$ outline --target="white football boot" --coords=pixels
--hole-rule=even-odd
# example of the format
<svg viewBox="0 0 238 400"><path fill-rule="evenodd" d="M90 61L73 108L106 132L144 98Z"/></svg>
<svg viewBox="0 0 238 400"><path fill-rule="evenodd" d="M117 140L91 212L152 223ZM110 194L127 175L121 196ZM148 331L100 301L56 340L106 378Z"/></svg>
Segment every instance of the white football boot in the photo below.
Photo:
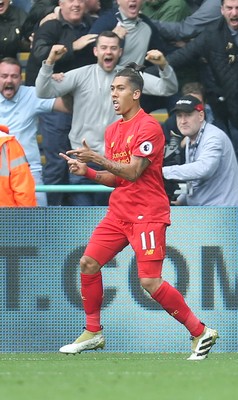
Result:
<svg viewBox="0 0 238 400"><path fill-rule="evenodd" d="M207 327L205 327L203 332L200 336L192 338L192 353L188 359L187 357L187 360L198 361L203 360L207 358L208 354L212 347L216 342L216 340L219 336L217 331Z"/></svg>
<svg viewBox="0 0 238 400"><path fill-rule="evenodd" d="M102 330L101 330L97 332L92 332L88 331L85 329L83 333L72 343L64 346L59 349L60 352L66 354L72 354L81 353L82 351L89 350L96 350L100 348L103 349L105 345L105 340L102 334Z"/></svg>

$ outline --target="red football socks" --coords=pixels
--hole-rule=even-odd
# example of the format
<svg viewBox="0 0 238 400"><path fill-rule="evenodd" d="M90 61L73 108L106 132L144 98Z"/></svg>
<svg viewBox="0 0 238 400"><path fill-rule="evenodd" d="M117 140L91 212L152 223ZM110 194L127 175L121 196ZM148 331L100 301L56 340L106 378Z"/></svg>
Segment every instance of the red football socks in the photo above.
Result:
<svg viewBox="0 0 238 400"><path fill-rule="evenodd" d="M96 332L101 330L100 319L100 313L103 297L103 288L101 270L95 274L81 274L81 295L86 316L86 329L92 332Z"/></svg>
<svg viewBox="0 0 238 400"><path fill-rule="evenodd" d="M161 286L157 289L155 293L152 294L152 298L158 302L164 309L167 312L186 327L189 331L192 336L196 337L201 335L204 330L204 324L193 314L191 310L186 303L181 293L167 282L165 280Z"/></svg>
<svg viewBox="0 0 238 400"><path fill-rule="evenodd" d="M152 298L158 302L164 309L167 312L187 328L192 336L196 337L201 335L204 330L204 325L193 313L186 303L181 293L167 282L165 280L160 287L152 294ZM101 270L97 274L81 274L81 294L86 317L86 329L92 332L96 332L101 330L100 318L100 314L103 297L103 288Z"/></svg>

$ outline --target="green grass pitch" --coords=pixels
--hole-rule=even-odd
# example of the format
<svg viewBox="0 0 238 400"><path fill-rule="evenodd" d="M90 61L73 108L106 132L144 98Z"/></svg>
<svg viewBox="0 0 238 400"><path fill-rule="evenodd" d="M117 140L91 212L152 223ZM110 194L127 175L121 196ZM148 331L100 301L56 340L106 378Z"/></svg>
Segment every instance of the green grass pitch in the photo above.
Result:
<svg viewBox="0 0 238 400"><path fill-rule="evenodd" d="M211 353L208 359L198 362L186 361L187 354L171 354L149 353L145 354L129 353L86 352L75 356L50 353L10 353L0 354L0 391L2 400L71 400L75 399L92 400L211 400L238 399L238 353Z"/></svg>

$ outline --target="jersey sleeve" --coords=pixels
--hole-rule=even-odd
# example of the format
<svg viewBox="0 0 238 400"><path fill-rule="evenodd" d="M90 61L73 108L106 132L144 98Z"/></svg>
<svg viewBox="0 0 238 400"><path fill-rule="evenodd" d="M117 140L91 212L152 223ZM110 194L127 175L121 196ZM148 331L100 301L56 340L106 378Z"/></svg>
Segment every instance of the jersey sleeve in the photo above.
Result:
<svg viewBox="0 0 238 400"><path fill-rule="evenodd" d="M145 123L140 125L136 139L132 149L132 155L142 157L148 158L148 160L152 162L155 157L159 154L163 155L164 150L165 140L163 132L161 127L155 120L149 119Z"/></svg>

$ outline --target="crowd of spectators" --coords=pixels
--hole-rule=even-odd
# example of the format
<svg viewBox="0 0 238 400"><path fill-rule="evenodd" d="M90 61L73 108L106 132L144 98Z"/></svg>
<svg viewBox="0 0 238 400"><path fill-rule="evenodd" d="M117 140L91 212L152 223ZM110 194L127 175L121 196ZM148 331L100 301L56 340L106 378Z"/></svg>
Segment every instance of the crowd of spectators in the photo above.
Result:
<svg viewBox="0 0 238 400"><path fill-rule="evenodd" d="M105 31L100 33L96 40L94 50L94 54L97 59L97 63L88 65L84 67L71 70L58 82L51 79L54 66L64 55L67 51L66 47L62 45L57 45L53 46L46 61L43 64L36 81L37 94L42 97L51 97L62 96L72 93L73 99L73 116L71 129L69 135L71 146L74 149L80 146L84 138L93 150L104 156L105 149L104 142L104 134L106 127L118 118L114 110L110 94L110 86L117 69L119 68L118 62L122 53L120 40L116 33L111 31ZM160 76L158 77L144 72L144 85L143 92L151 94L155 96L160 95L168 96L174 93L178 90L177 79L174 72L167 62L162 53L157 50L152 50L147 52L146 59L150 61L157 66ZM101 194L84 194L80 193L71 195L73 205L105 205ZM90 184L90 180L81 176L80 177L70 174L71 184ZM99 170L97 165L91 165L95 169ZM90 103L92 108L87 107ZM105 200L109 200L107 195Z"/></svg>
<svg viewBox="0 0 238 400"><path fill-rule="evenodd" d="M106 71L106 77L110 76L116 68L120 68L132 62L145 66L144 77L149 76L153 79L164 79L165 73L148 57L149 51L158 51L164 58L170 70L174 71L177 77L178 85L172 90L153 93L145 90L141 99L141 106L147 113L166 108L169 117L163 126L169 156L164 159L165 168L184 163L183 135L178 128L174 110L176 103L184 93L183 88L193 82L203 88L203 101L206 105L204 118L225 132L233 147L238 159L238 115L237 111L238 87L238 0L62 0L0 0L0 59L5 61L0 67L0 123L8 125L11 134L15 135L23 147L36 183L55 184L63 184L78 183L70 175L66 163L58 155L80 144L70 139L76 128L72 121L79 121L79 130L84 130L87 139L87 117L93 113L104 120L100 130L95 124L95 146L102 141L104 127L111 122L111 109L102 106L106 103L106 92L98 98L102 86L107 80L97 74L95 67L99 63L96 38L103 32L113 31L120 39L120 50L115 61L113 53L114 49L104 50L102 57L102 66L113 64L113 68ZM59 88L68 86L69 90L55 91L54 97L67 93L74 106L71 114L68 101L60 99L37 100L35 82L38 74L42 68L53 86ZM47 199L40 193L37 194L38 205L92 205L79 193L74 197L68 193L47 193ZM20 66L13 62L21 52L29 52L24 89L19 80ZM43 136L42 150L46 158L42 176L42 165L37 170L37 180L35 175L34 165L39 165L39 151L35 149L37 131ZM86 79L88 86L81 82L79 90L76 82L67 78L77 74L67 71L79 69L89 72ZM50 68L43 64L48 59L53 46L62 45L65 50L60 56L55 58ZM25 118L28 113L34 122L31 134L34 151L30 149L26 139L29 123ZM82 107L77 109L75 105L78 91ZM29 94L29 99L21 96L24 90ZM14 107L22 107L22 112L16 113ZM104 198L99 205L104 205L108 202ZM45 97L53 97L48 93L42 92ZM8 68L17 70L15 76ZM62 104L59 108L55 107L58 101ZM93 125L91 117L90 136ZM174 146L174 137L179 137ZM29 100L33 95L36 102ZM92 101L93 93L95 101L95 106ZM42 106L35 106L39 101ZM9 108L6 115L6 104ZM108 97L110 102L110 87ZM36 158L32 161L33 153Z"/></svg>

